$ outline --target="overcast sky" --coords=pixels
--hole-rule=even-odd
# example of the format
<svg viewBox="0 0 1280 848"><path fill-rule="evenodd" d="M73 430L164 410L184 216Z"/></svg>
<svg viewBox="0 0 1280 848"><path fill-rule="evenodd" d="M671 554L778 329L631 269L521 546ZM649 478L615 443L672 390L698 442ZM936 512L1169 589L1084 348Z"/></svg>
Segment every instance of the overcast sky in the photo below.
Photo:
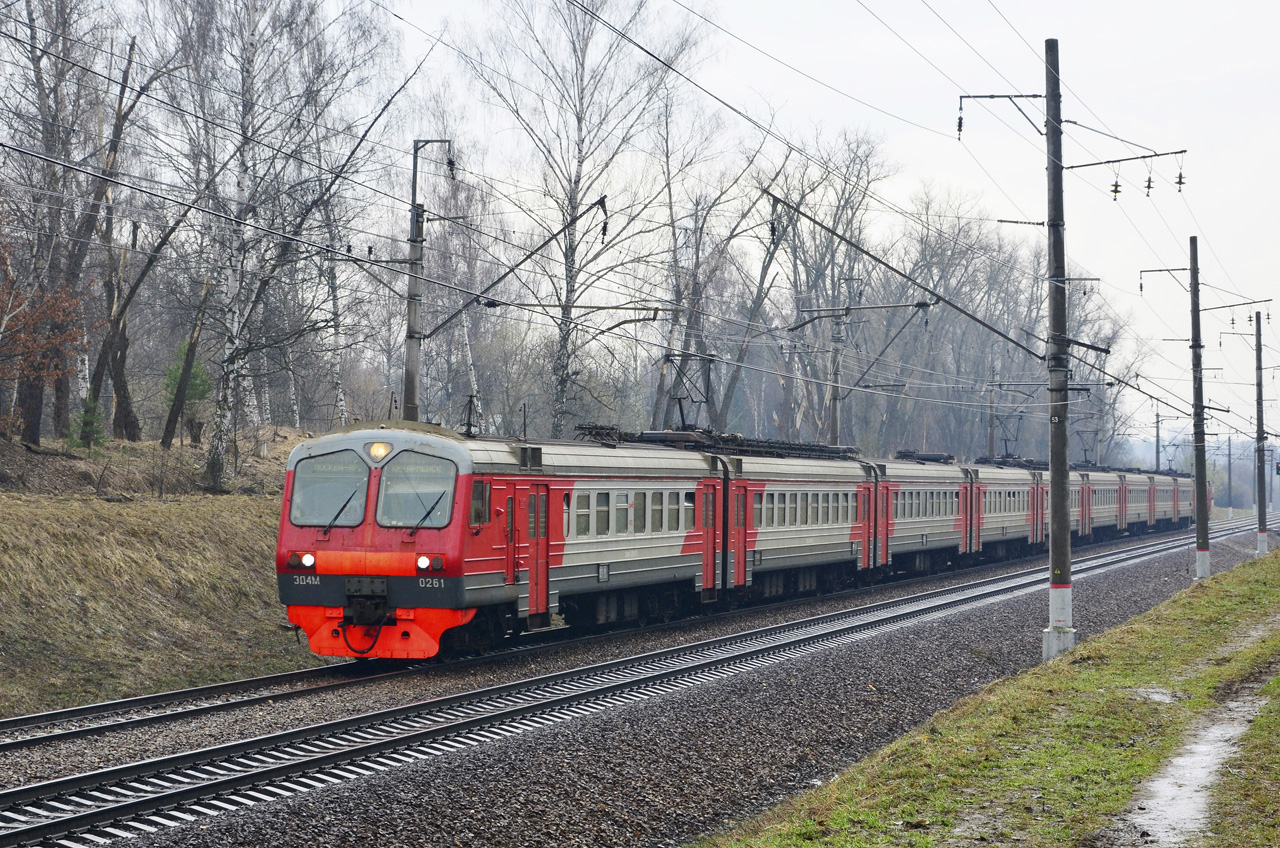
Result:
<svg viewBox="0 0 1280 848"><path fill-rule="evenodd" d="M1185 156L1119 165L1120 198L1109 191L1118 174L1109 166L1072 170L1066 180L1067 259L1101 280L1102 293L1154 352L1144 370L1143 388L1189 410L1191 391L1188 343L1159 341L1189 336L1189 296L1171 275L1146 275L1140 296L1140 269L1188 266L1188 237L1199 236L1203 307L1271 297L1277 290L1273 243L1280 169L1273 152L1280 144L1280 55L1272 44L1280 17L1276 4L1235 0L1214 3L1077 0L1056 4L1007 0L652 0L655 9L677 21L703 14L730 33L711 32L711 58L692 75L717 95L761 118L773 110L787 134L798 137L816 124L833 133L846 126L878 135L896 174L880 193L904 205L923 184L976 197L990 218L1045 220L1045 144L1035 128L1007 101L966 102L963 141L955 139L959 94L1044 93L1044 39L1059 39L1064 117L1132 142L1130 146L1076 126L1068 127L1064 160L1070 165L1146 153L1187 149ZM1240 414L1222 417L1233 427L1252 432L1254 365L1251 340L1220 332L1253 332L1245 318L1265 305L1204 313L1205 366L1225 369L1206 373L1206 400ZM1263 322L1264 366L1280 365L1280 307L1271 324ZM458 6L413 6L418 25L435 33ZM1270 370L1264 378L1269 430L1280 430L1276 396L1280 370ZM1135 397L1135 430L1150 434L1154 420L1153 402ZM406 56L422 55L428 40L420 31L406 35ZM1043 120L1042 101L1019 101L1038 125ZM763 51L841 92L837 94L757 51ZM1188 426L1190 422L1173 422L1163 430L1166 442ZM1018 226L1011 234L1042 238L1042 230ZM1180 194L1174 184L1180 169L1186 182Z"/></svg>

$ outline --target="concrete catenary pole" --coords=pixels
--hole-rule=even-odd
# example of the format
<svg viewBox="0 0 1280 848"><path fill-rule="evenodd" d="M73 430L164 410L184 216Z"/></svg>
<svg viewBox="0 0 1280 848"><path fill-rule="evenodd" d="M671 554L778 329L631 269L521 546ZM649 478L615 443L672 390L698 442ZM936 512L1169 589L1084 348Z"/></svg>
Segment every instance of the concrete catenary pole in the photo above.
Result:
<svg viewBox="0 0 1280 848"><path fill-rule="evenodd" d="M1209 512L1205 434L1205 416L1202 365L1202 352L1199 297L1200 292L1197 237L1191 236L1190 242L1191 343L1193 382L1193 440L1195 481L1196 567L1196 580L1210 577Z"/></svg>
<svg viewBox="0 0 1280 848"><path fill-rule="evenodd" d="M413 150L409 244L409 269L407 289L407 320L402 410L404 420L419 422L418 384L419 385L423 331L421 319L423 264L423 207L417 202L416 191L420 142L415 139Z"/></svg>
<svg viewBox="0 0 1280 848"><path fill-rule="evenodd" d="M1233 452L1232 437L1229 433L1227 448L1227 516L1228 520L1234 519L1233 467Z"/></svg>
<svg viewBox="0 0 1280 848"><path fill-rule="evenodd" d="M1158 473L1161 468L1161 444L1160 421L1160 415L1158 405L1155 414L1155 469Z"/></svg>
<svg viewBox="0 0 1280 848"><path fill-rule="evenodd" d="M830 372L831 383L828 414L829 418L829 433L828 444L832 446L840 445L841 435L840 406L841 352L840 348L843 342L842 325L838 319L833 322L831 341L832 345Z"/></svg>
<svg viewBox="0 0 1280 848"><path fill-rule="evenodd" d="M1074 647L1077 636L1072 625L1069 473L1068 456L1068 388L1069 366L1067 331L1067 278L1065 254L1061 106L1058 40L1048 38L1045 43L1046 83L1046 119L1049 265L1048 270L1048 298L1049 326L1047 358L1050 427L1049 500L1050 552L1050 606L1049 625L1043 632L1043 658L1047 661Z"/></svg>
<svg viewBox="0 0 1280 848"><path fill-rule="evenodd" d="M1258 522L1257 527L1258 532L1257 551L1259 555L1265 555L1268 551L1268 542L1266 512L1266 432L1264 428L1263 405L1263 381L1261 312L1257 311L1254 316L1255 334L1256 382L1256 495L1255 499Z"/></svg>

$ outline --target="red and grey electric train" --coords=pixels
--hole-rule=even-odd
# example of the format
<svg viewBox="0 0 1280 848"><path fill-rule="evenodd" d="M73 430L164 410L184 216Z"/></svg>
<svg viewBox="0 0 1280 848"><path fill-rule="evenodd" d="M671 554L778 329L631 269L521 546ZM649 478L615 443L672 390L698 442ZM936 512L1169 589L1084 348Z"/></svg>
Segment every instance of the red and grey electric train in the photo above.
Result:
<svg viewBox="0 0 1280 848"><path fill-rule="evenodd" d="M1046 543L1048 474L1031 468L924 461L771 456L694 432L642 434L639 440L530 441L466 436L429 424L392 422L351 427L299 444L289 458L276 558L280 599L316 654L395 658L431 658L445 646L484 645L521 631L549 627L554 613L573 626L654 620L710 602L774 597L836 588L897 571L926 571L1035 549ZM1193 486L1186 478L1163 474L1091 470L1071 472L1071 532L1078 539L1188 525L1193 517Z"/></svg>

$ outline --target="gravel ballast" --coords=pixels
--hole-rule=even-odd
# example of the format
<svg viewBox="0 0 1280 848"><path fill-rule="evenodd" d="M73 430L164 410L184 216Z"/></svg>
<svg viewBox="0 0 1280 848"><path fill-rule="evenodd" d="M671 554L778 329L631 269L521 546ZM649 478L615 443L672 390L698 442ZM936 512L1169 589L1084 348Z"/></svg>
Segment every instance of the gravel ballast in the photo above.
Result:
<svg viewBox="0 0 1280 848"><path fill-rule="evenodd" d="M339 690L199 716L183 717L152 725L0 753L0 787L19 786L204 748L464 692L722 636L971 581L975 579L1048 565L1042 558L947 574L921 583L894 583L875 587L855 597L818 597L799 605L748 610L742 616L680 623L676 628L617 633L600 640L542 650L526 656L495 657L491 662L463 667L432 666L420 674ZM1088 554L1101 553L1114 545L1088 547Z"/></svg>
<svg viewBox="0 0 1280 848"><path fill-rule="evenodd" d="M834 774L965 695L1039 663L1048 597L1040 591L734 677L392 770L384 774L186 825L144 840L156 846L295 845L321 840L328 846L676 845L752 814ZM1194 554L1188 549L1078 581L1074 591L1075 624L1082 639L1130 619L1191 584ZM1254 535L1243 533L1214 544L1215 571L1254 556Z"/></svg>

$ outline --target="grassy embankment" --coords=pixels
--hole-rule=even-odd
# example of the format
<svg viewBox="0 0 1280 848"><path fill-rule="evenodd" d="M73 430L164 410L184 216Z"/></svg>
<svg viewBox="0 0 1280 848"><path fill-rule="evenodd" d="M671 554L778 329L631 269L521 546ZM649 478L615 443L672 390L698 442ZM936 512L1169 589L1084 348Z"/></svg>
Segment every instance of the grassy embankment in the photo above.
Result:
<svg viewBox="0 0 1280 848"><path fill-rule="evenodd" d="M279 497L187 495L173 501L141 500L116 504L89 497L0 494L0 657L0 715L13 715L314 665L318 660L279 625L286 620L277 600L274 573L274 540L279 514Z"/></svg>
<svg viewBox="0 0 1280 848"><path fill-rule="evenodd" d="M1190 588L1151 612L1082 644L1074 652L1015 678L995 683L848 770L838 779L724 835L701 840L701 848L809 846L909 846L1012 845L1029 848L1093 845L1091 838L1128 805L1134 789L1176 751L1191 723L1245 680L1265 680L1280 672L1280 556L1274 553ZM1280 846L1280 682L1273 678L1263 692L1273 698L1243 739L1243 750L1218 787L1212 835L1203 845L1230 848ZM1174 695L1167 703L1151 696L1154 691Z"/></svg>

